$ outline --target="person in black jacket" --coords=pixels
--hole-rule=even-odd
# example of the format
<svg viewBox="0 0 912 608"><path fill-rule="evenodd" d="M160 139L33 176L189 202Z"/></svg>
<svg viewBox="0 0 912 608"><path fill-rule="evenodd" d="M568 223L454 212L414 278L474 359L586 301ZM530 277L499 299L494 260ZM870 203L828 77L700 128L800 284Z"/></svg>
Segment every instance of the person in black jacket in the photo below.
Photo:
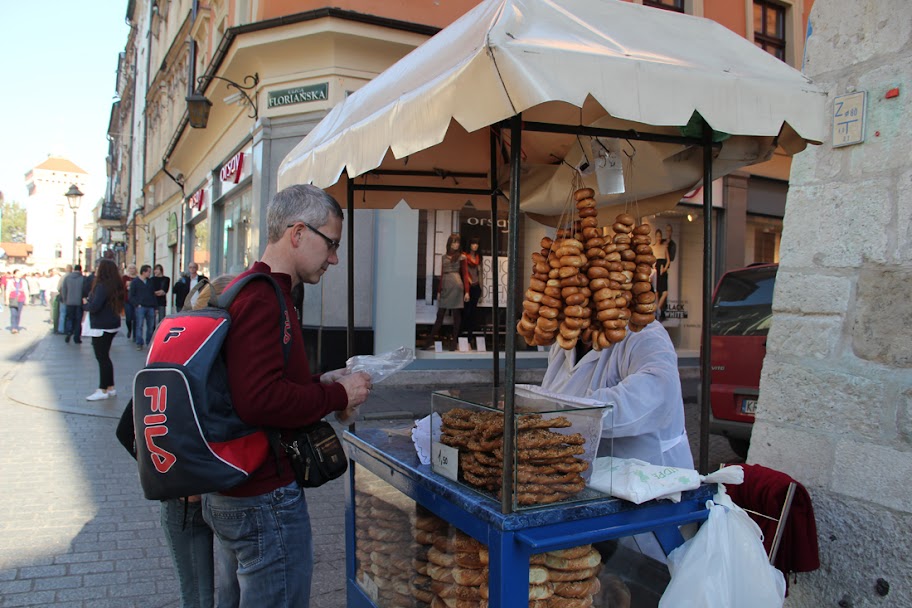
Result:
<svg viewBox="0 0 912 608"><path fill-rule="evenodd" d="M92 344L95 356L99 366L99 388L85 399L92 401L103 400L116 396L113 365L110 356L110 350L113 339L121 326L121 315L124 309L125 292L118 268L113 261L104 259L99 261L91 288L83 304L83 309L89 313L90 327L96 334L99 329L102 335L92 337Z"/></svg>
<svg viewBox="0 0 912 608"><path fill-rule="evenodd" d="M151 266L142 264L138 277L130 282L129 293L129 301L135 308L135 317L134 338L137 350L142 350L145 344L150 343L154 332L155 324L155 317L158 305L154 284L151 279ZM145 323L145 342L143 338L143 327Z"/></svg>
<svg viewBox="0 0 912 608"><path fill-rule="evenodd" d="M183 274L180 280L176 282L173 289L175 310L179 311L183 309L185 304L185 300L188 295L199 282L201 280L209 281L205 275L198 274L199 265L192 261L187 268L187 272ZM192 301L186 304L188 309L192 308L196 301L198 294L191 297Z"/></svg>
<svg viewBox="0 0 912 608"><path fill-rule="evenodd" d="M157 315L156 326L167 314L167 296L170 286L170 278L164 275L162 264L155 264L153 271L152 282L153 288L157 301Z"/></svg>

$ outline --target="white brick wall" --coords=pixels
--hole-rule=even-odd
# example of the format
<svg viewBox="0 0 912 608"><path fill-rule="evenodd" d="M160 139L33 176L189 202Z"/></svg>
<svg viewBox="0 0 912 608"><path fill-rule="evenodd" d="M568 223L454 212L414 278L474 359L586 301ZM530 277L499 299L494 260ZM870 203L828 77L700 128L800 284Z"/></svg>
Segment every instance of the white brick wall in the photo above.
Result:
<svg viewBox="0 0 912 608"><path fill-rule="evenodd" d="M785 605L790 608L911 606L912 526L912 280L912 120L912 4L907 0L816 0L811 16L813 34L807 44L806 72L833 97L860 89L869 92L864 144L834 149L828 140L794 158L784 223L780 267L774 299L774 316L761 382L759 408L748 461L787 472L804 484L814 500L822 565L816 573L799 576ZM899 98L885 99L887 89L900 87Z"/></svg>

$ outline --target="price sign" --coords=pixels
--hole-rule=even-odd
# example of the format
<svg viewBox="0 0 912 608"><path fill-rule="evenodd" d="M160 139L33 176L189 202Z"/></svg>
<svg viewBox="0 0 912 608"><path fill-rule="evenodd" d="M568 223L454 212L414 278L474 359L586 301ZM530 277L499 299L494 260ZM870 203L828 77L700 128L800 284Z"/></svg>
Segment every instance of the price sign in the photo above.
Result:
<svg viewBox="0 0 912 608"><path fill-rule="evenodd" d="M431 462L432 470L437 473L454 481L458 481L458 460L459 454L457 449L438 442L432 442L432 453Z"/></svg>
<svg viewBox="0 0 912 608"><path fill-rule="evenodd" d="M368 597L376 604L379 599L379 590L377 585L369 575L365 572L363 573L360 581L360 585Z"/></svg>

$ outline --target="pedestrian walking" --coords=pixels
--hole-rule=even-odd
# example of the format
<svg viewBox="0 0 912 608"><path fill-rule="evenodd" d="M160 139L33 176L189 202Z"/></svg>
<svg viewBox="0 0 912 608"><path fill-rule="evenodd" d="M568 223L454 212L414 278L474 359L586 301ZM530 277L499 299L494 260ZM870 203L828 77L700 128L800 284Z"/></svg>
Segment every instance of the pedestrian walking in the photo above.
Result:
<svg viewBox="0 0 912 608"><path fill-rule="evenodd" d="M11 333L18 334L20 330L20 319L23 310L30 297L28 281L22 275L21 270L16 269L13 274L13 278L7 282L8 304L10 312L10 327Z"/></svg>
<svg viewBox="0 0 912 608"><path fill-rule="evenodd" d="M188 266L188 270L174 286L174 304L176 310L182 310L185 305L185 300L201 280L208 281L208 278L204 275L198 274L199 267L196 262L191 262ZM199 289L191 298L188 306L192 308L194 306L199 295Z"/></svg>
<svg viewBox="0 0 912 608"><path fill-rule="evenodd" d="M164 275L162 264L157 264L154 266L152 280L153 288L157 301L157 315L156 326L167 314L167 296L170 286L170 278Z"/></svg>
<svg viewBox="0 0 912 608"><path fill-rule="evenodd" d="M85 299L83 307L89 316L89 330L92 334L92 345L99 369L99 388L85 399L89 401L103 400L116 396L113 364L110 358L110 350L114 337L120 328L125 296L120 274L115 263L109 260L100 260L88 295Z"/></svg>
<svg viewBox="0 0 912 608"><path fill-rule="evenodd" d="M135 311L134 339L137 350L142 350L145 344L150 343L155 327L155 319L158 303L151 277L151 266L142 264L138 278L130 280L129 294L128 298ZM145 339L143 339L143 328L145 324Z"/></svg>
<svg viewBox="0 0 912 608"><path fill-rule="evenodd" d="M82 308L85 278L82 273L82 266L77 264L73 269L63 280L61 287L61 300L66 307L65 336L65 342L69 344L71 337L76 344L82 344L81 334Z"/></svg>
<svg viewBox="0 0 912 608"><path fill-rule="evenodd" d="M127 338L132 339L135 326L135 309L133 303L130 301L129 292L130 285L132 280L137 278L137 269L135 263L131 263L127 267L126 271L122 277L123 284L126 295L126 299L124 307L124 312L127 330Z"/></svg>

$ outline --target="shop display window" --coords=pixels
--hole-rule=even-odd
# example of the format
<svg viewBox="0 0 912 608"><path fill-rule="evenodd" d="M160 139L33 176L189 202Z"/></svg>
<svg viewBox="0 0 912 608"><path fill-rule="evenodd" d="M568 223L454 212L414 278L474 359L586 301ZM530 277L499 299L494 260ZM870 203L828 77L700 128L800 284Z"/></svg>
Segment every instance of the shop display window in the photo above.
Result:
<svg viewBox="0 0 912 608"><path fill-rule="evenodd" d="M512 459L515 491L511 493L513 509L517 510L603 498L608 495L585 486L592 472L592 466L602 440L601 455L611 455L611 439L600 439L603 429L612 427L613 404L580 404L544 396L518 387L514 400L513 434L515 441ZM503 436L503 388L471 388L435 392L432 396L431 440L432 470L500 503L502 490Z"/></svg>

